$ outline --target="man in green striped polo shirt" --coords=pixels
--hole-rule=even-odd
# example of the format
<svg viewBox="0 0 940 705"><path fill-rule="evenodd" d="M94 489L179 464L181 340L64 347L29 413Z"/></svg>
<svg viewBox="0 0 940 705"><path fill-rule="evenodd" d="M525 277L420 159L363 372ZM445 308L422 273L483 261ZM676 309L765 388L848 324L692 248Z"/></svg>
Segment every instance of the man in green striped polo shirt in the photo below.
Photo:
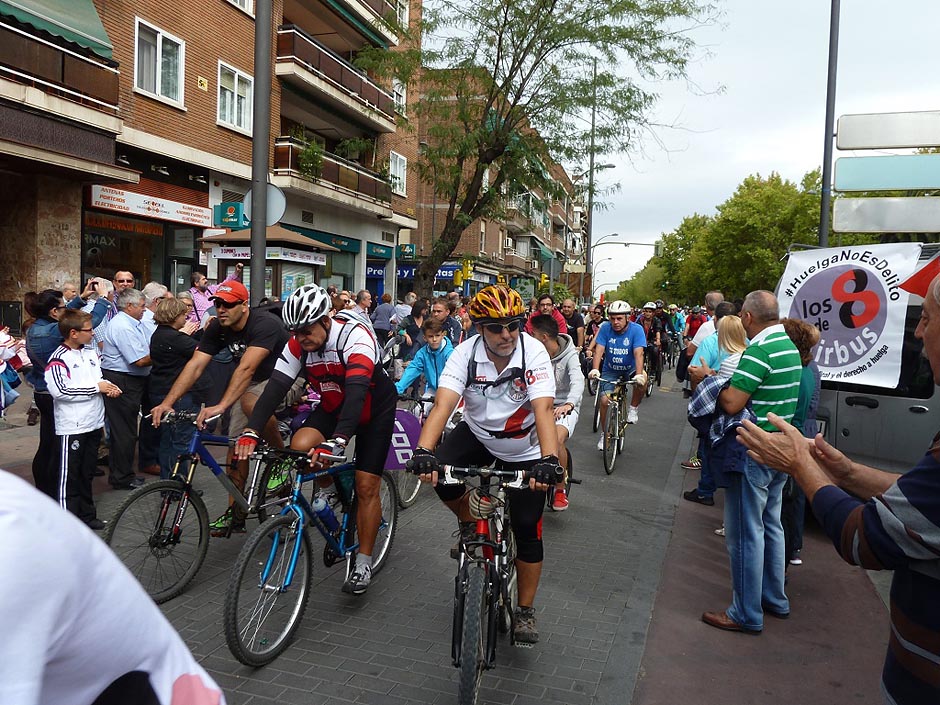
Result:
<svg viewBox="0 0 940 705"><path fill-rule="evenodd" d="M705 612L702 618L707 624L725 630L756 634L762 631L764 614L783 619L789 616L790 606L784 590L785 562L784 534L781 522L782 491L787 476L749 458L744 463L744 473L730 475L732 483L726 488L725 511L726 542L731 564L733 588L732 605L724 611ZM758 290L747 295L742 308L741 319L750 342L727 388L718 397L723 412L737 415L749 402L761 429L777 433L777 428L766 418L770 411L789 422L795 413L802 370L800 355L779 321L779 304L771 292Z"/></svg>

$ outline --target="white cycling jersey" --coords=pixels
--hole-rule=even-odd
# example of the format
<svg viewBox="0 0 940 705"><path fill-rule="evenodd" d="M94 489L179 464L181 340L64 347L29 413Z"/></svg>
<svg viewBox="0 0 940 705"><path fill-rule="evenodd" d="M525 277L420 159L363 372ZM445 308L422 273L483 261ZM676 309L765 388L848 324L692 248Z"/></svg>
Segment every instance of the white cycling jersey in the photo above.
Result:
<svg viewBox="0 0 940 705"><path fill-rule="evenodd" d="M497 374L495 364L488 359L481 335L476 336L459 345L450 356L440 377L438 388L447 388L464 396L463 419L474 434L492 455L502 460L514 462L536 460L542 456L535 427L535 418L530 401L537 398L555 398L555 381L552 363L544 346L537 340L523 332L508 364L502 373ZM475 379L467 378L475 360Z"/></svg>

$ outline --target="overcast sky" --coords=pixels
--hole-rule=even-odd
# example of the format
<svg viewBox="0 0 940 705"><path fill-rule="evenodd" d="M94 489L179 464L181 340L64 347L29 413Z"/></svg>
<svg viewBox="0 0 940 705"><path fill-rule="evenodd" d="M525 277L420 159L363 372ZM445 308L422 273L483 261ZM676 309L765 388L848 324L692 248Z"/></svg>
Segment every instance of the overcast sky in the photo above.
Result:
<svg viewBox="0 0 940 705"><path fill-rule="evenodd" d="M685 216L695 213L714 214L716 206L732 195L737 185L749 174L777 172L793 181L822 164L830 4L828 0L791 0L783 4L756 0L716 0L725 13L720 25L696 32L697 43L711 54L690 67L690 78L707 92L723 85L721 94L695 95L685 84L663 85L655 115L657 122L682 125L682 129L657 132L666 149L648 140L643 154L599 158L618 166L598 173L597 189L619 182L622 191L605 198L611 207L595 214L594 241L615 231L621 240L652 243L661 233L673 231ZM940 0L842 0L836 114L940 110L940 77L936 72L937 29L940 25ZM630 278L652 255L652 247L601 245L594 252L597 286ZM836 151L835 157L850 155Z"/></svg>

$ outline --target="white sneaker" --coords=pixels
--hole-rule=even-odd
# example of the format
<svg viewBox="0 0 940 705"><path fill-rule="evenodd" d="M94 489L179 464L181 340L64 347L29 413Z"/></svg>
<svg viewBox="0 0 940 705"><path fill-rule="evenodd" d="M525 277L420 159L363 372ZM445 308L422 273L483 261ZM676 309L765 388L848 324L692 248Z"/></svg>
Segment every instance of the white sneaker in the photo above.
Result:
<svg viewBox="0 0 940 705"><path fill-rule="evenodd" d="M627 424L636 424L638 421L638 410L634 407L630 407L628 411L627 418Z"/></svg>
<svg viewBox="0 0 940 705"><path fill-rule="evenodd" d="M598 451L603 451L604 449L604 436L602 433L598 441L597 448Z"/></svg>

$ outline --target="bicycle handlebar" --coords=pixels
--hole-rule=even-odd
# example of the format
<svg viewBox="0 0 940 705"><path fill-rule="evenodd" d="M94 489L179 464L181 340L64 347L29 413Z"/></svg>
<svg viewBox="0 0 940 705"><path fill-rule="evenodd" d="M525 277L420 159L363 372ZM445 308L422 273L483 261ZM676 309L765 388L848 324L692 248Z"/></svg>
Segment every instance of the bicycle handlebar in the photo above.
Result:
<svg viewBox="0 0 940 705"><path fill-rule="evenodd" d="M528 486L530 475L529 471L521 470L510 470L498 469L491 466L479 467L461 467L449 465L444 465L438 479L438 484L460 484L463 479L470 477L496 477L506 488L521 489Z"/></svg>

